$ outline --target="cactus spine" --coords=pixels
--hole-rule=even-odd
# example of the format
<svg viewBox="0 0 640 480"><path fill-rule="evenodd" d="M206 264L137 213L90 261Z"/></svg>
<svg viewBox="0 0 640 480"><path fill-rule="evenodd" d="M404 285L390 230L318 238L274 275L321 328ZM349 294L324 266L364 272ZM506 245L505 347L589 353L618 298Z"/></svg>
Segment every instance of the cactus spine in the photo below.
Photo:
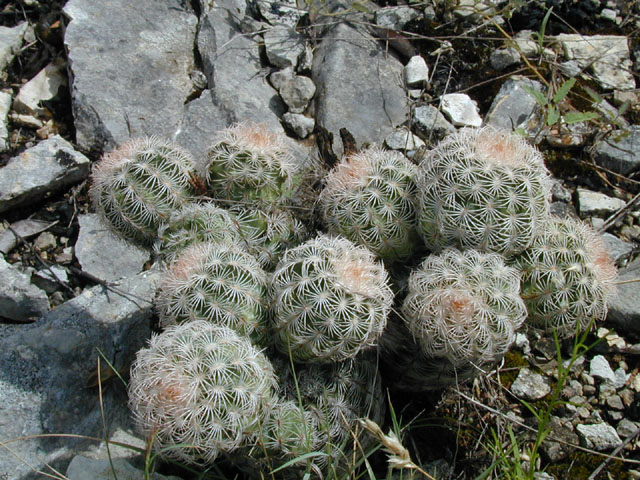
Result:
<svg viewBox="0 0 640 480"><path fill-rule="evenodd" d="M437 253L447 247L471 248L511 255L521 252L531 243L534 235L546 220L549 210L550 184L549 176L540 153L516 135L486 127L481 129L462 129L448 136L420 162L421 173L418 177L418 229L429 249Z"/></svg>
<svg viewBox="0 0 640 480"><path fill-rule="evenodd" d="M257 431L267 415L267 406L272 402L276 382L270 361L247 340L230 329L202 321L196 321L168 328L162 334L152 337L148 348L139 351L131 372L129 387L129 404L138 428L146 438L153 438L153 446L156 451L162 450L162 456L193 464L209 464L222 452L232 451L243 445Z"/></svg>
<svg viewBox="0 0 640 480"><path fill-rule="evenodd" d="M112 152L104 155L93 170L90 194L94 206L99 213L103 215L116 232L128 239L146 246L151 246L156 238L159 226L176 210L191 201L195 194L192 184L195 173L195 163L191 156L179 146L156 138L151 137L131 140Z"/></svg>
<svg viewBox="0 0 640 480"><path fill-rule="evenodd" d="M416 167L399 153L375 148L369 148L346 158L330 172L326 180L326 186L319 197L325 222L332 233L343 235L358 244L365 246L385 260L394 260L409 257L415 240L415 211L414 204Z"/></svg>
<svg viewBox="0 0 640 480"><path fill-rule="evenodd" d="M231 328L243 335L248 335L259 342L265 333L266 327L265 321L266 309L264 297L267 286L267 276L255 259L238 245L230 242L195 244L183 251L170 266L159 288L158 303L161 325L165 326L197 320L204 320Z"/></svg>
<svg viewBox="0 0 640 480"><path fill-rule="evenodd" d="M295 361L315 361L324 362L339 361L354 357L361 349L374 344L384 329L393 298L385 269L366 248L355 245L345 238L321 235L316 238L285 252L272 277L271 290L273 326L277 348L285 354L291 353Z"/></svg>
<svg viewBox="0 0 640 480"><path fill-rule="evenodd" d="M550 218L541 233L535 238L532 246L515 259L515 265L519 267L523 274L522 292L529 314L527 323L536 328L548 331L557 331L560 336L568 336L586 328L590 322L603 320L607 312L607 301L615 292L616 268L606 250L600 237L581 221L570 219Z"/></svg>

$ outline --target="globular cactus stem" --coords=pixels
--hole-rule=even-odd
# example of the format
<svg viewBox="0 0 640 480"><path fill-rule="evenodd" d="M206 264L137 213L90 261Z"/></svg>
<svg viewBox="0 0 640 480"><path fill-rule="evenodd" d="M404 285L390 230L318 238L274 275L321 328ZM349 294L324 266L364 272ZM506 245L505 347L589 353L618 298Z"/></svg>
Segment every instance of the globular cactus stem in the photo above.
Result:
<svg viewBox="0 0 640 480"><path fill-rule="evenodd" d="M385 260L391 261L408 257L412 252L416 238L414 197L416 193L415 178L418 169L400 153L372 147L348 156L330 172L326 180L326 185L319 198L325 222L331 233L342 235L356 243L365 246Z"/></svg>
<svg viewBox="0 0 640 480"><path fill-rule="evenodd" d="M532 246L515 259L515 265L523 272L522 292L529 314L526 324L548 332L555 331L562 337L570 336L587 328L590 323L603 320L607 312L607 303L610 297L615 294L615 281L617 270L600 237L589 227L580 220L555 218L549 218L542 230L535 238Z"/></svg>
<svg viewBox="0 0 640 480"><path fill-rule="evenodd" d="M206 184L213 198L222 201L227 201L231 205L235 203L246 206L252 205L261 208L279 207L290 203L295 185L294 179L298 173L298 168L294 158L287 145L284 135L270 131L265 124L248 122L235 124L216 133L207 153L207 160L203 167L206 174Z"/></svg>
<svg viewBox="0 0 640 480"><path fill-rule="evenodd" d="M171 263L159 287L157 304L160 315L160 322L163 327L179 323L201 320L231 328L259 343L263 340L266 330L266 302L267 276L254 257L245 251L240 244L233 242L217 242L215 243L197 243L186 249Z"/></svg>
<svg viewBox="0 0 640 480"><path fill-rule="evenodd" d="M444 357L456 366L487 362L501 358L515 340L515 332L523 323L526 317L526 308L520 296L520 274L516 269L506 265L503 256L492 253L483 253L473 250L460 251L448 248L439 255L431 255L410 275L407 296L401 309L409 330L426 355L435 358Z"/></svg>
<svg viewBox="0 0 640 480"><path fill-rule="evenodd" d="M168 219L171 213L192 201L196 193L193 180L197 179L195 162L190 154L177 145L154 137L130 140L117 149L104 155L93 169L90 195L95 209L106 218L109 225L118 233L129 240L150 247L156 239L159 226Z"/></svg>
<svg viewBox="0 0 640 480"><path fill-rule="evenodd" d="M355 356L359 351L374 344L384 329L394 296L388 283L388 276L383 266L367 248L355 245L345 238L322 235L286 252L273 273L271 285L272 323L276 345L280 351L286 354L290 353L295 361L324 362L341 361Z"/></svg>
<svg viewBox="0 0 640 480"><path fill-rule="evenodd" d="M471 248L514 256L529 246L535 234L546 220L549 210L550 188L550 176L543 162L542 155L519 136L489 127L478 129L462 129L448 136L424 157L419 165L421 172L418 176L418 230L430 250L438 252L447 247Z"/></svg>
<svg viewBox="0 0 640 480"><path fill-rule="evenodd" d="M170 327L152 338L148 348L139 351L131 372L129 387L129 405L138 428L145 438L153 438L153 448L164 457L192 464L211 464L221 452L229 452L245 445L256 433L268 415L268 405L273 404L276 380L270 361L250 343L248 338L240 336L233 330L203 321L194 321L186 324Z"/></svg>

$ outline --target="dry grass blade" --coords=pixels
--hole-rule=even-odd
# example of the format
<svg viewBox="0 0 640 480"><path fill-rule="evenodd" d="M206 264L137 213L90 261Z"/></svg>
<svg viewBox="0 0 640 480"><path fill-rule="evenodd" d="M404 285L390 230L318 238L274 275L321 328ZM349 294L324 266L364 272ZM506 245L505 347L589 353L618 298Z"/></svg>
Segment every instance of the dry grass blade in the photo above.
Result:
<svg viewBox="0 0 640 480"><path fill-rule="evenodd" d="M360 424L383 445L383 450L388 454L388 462L391 468L395 468L415 470L423 475L430 480L437 480L422 469L411 460L410 453L402 444L396 435L391 430L386 436L379 425L370 419L365 418L360 420Z"/></svg>

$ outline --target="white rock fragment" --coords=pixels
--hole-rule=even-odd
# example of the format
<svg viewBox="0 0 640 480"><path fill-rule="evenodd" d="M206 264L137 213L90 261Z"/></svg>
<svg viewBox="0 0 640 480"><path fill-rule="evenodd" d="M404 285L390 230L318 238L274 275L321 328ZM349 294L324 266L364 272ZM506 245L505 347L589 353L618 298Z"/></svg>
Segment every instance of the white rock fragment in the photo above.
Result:
<svg viewBox="0 0 640 480"><path fill-rule="evenodd" d="M581 68L590 68L596 78L603 88L625 90L630 90L636 87L634 78L631 72L632 63L630 59L630 52L626 36L602 35L585 36L578 34L560 34L556 38L561 45L568 60L576 60Z"/></svg>
<svg viewBox="0 0 640 480"><path fill-rule="evenodd" d="M404 69L406 82L408 86L413 87L422 85L428 83L429 70L425 60L419 55L414 55L408 62Z"/></svg>
<svg viewBox="0 0 640 480"><path fill-rule="evenodd" d="M479 114L477 104L468 95L460 93L453 93L451 94L446 94L441 97L441 109L454 126L461 126L480 127L482 124L482 119Z"/></svg>
<svg viewBox="0 0 640 480"><path fill-rule="evenodd" d="M312 133L315 127L315 119L307 117L301 114L287 112L283 116L283 121L286 126L296 134L298 138L304 139L305 138Z"/></svg>
<svg viewBox="0 0 640 480"><path fill-rule="evenodd" d="M599 192L595 192L584 188L578 188L577 190L579 213L581 217L594 216L607 216L614 213L627 204L624 201L620 199L608 196Z"/></svg>
<svg viewBox="0 0 640 480"><path fill-rule="evenodd" d="M385 139L385 143L387 147L393 150L414 150L425 145L425 144L421 139L405 128L401 128L388 135Z"/></svg>
<svg viewBox="0 0 640 480"><path fill-rule="evenodd" d="M36 117L42 117L47 118L51 114L46 108L41 105L41 102L54 98L57 94L59 89L67 85L67 80L65 70L65 65L63 61L54 61L48 65L33 78L21 88L13 103L13 109L19 114L23 114Z"/></svg>
<svg viewBox="0 0 640 480"><path fill-rule="evenodd" d="M595 355L590 363L590 370L589 374L593 377L613 384L616 380L615 372L611 369L610 365L604 356L600 355Z"/></svg>
<svg viewBox="0 0 640 480"><path fill-rule="evenodd" d="M0 92L0 151L6 151L9 147L8 115L11 105L12 98L10 94L5 92Z"/></svg>
<svg viewBox="0 0 640 480"><path fill-rule="evenodd" d="M577 425L576 430L586 448L591 448L600 451L612 449L620 445L622 441L613 427L605 423L600 424L586 425Z"/></svg>
<svg viewBox="0 0 640 480"><path fill-rule="evenodd" d="M299 58L303 53L305 49L305 44L304 37L293 29L280 25L268 29L264 34L265 51L270 63L275 66L281 68L286 68L290 66L296 67Z"/></svg>
<svg viewBox="0 0 640 480"><path fill-rule="evenodd" d="M543 375L533 372L527 368L522 368L511 387L511 392L519 398L526 400L537 400L546 396L551 390L549 379Z"/></svg>

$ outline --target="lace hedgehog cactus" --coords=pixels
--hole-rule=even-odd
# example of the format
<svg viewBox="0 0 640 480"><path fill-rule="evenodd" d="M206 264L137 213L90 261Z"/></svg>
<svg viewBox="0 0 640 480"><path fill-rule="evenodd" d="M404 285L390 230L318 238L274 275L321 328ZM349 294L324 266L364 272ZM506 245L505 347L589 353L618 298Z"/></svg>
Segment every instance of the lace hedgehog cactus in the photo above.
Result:
<svg viewBox="0 0 640 480"><path fill-rule="evenodd" d="M472 363L490 362L501 358L515 340L515 332L526 319L526 308L520 296L520 274L516 269L506 265L501 255L468 250L447 249L438 255L431 255L410 275L407 295L401 309L409 330L426 355L433 358L445 358L455 366L463 366Z"/></svg>
<svg viewBox="0 0 640 480"><path fill-rule="evenodd" d="M130 140L115 150L104 155L93 169L90 195L95 209L104 216L115 231L127 239L145 246L150 247L156 239L158 228L174 211L182 207L192 200L196 193L194 185L196 166L190 154L177 145L153 137Z"/></svg>
<svg viewBox="0 0 640 480"><path fill-rule="evenodd" d="M246 444L257 432L268 414L268 406L273 404L276 380L270 361L253 346L249 340L230 329L202 321L195 321L183 325L173 326L152 338L148 348L140 350L132 367L129 388L129 405L138 428L145 438L152 438L154 450L166 457L190 464L211 464L221 452L232 451Z"/></svg>
<svg viewBox="0 0 640 480"><path fill-rule="evenodd" d="M266 302L264 298L267 287L267 277L255 258L246 252L239 243L229 242L197 243L184 250L170 265L159 287L157 304L160 315L160 322L163 327L170 325L197 320L202 320L232 328L242 335L248 335L258 343L263 339L266 329Z"/></svg>
<svg viewBox="0 0 640 480"><path fill-rule="evenodd" d="M214 199L227 201L245 206L253 205L262 208L269 208L290 203L295 185L295 178L298 172L295 160L286 143L284 135L270 131L265 124L255 123L238 123L216 133L207 153L207 158L204 168L206 172L206 184Z"/></svg>
<svg viewBox="0 0 640 480"><path fill-rule="evenodd" d="M272 306L271 312L275 343L279 350L286 354L290 351L294 361L325 362L335 362L354 357L363 348L373 345L384 329L393 298L385 269L365 247L357 246L345 238L322 235L285 252L273 274L270 289Z"/></svg>
<svg viewBox="0 0 640 480"><path fill-rule="evenodd" d="M408 257L412 252L416 237L415 226L415 209L414 204L416 167L412 164L400 153L373 147L348 156L327 175L326 185L319 198L325 222L332 233L343 235L356 243L367 247L383 259L391 261Z"/></svg>
<svg viewBox="0 0 640 480"><path fill-rule="evenodd" d="M510 133L486 127L479 129L462 129L448 136L423 158L419 166L421 172L418 176L418 230L421 234L427 247L436 253L447 247L472 248L511 255L521 252L531 243L534 235L546 220L549 211L550 177L540 153L523 139Z"/></svg>
<svg viewBox="0 0 640 480"><path fill-rule="evenodd" d="M542 231L536 236L532 245L515 260L515 265L521 269L523 277L522 286L522 294L529 312L527 324L539 329L558 332L560 336L569 336L586 328L593 321L603 320L607 312L607 301L615 292L616 267L604 246L602 239L583 222L569 218L563 219L553 217L548 219Z"/></svg>

